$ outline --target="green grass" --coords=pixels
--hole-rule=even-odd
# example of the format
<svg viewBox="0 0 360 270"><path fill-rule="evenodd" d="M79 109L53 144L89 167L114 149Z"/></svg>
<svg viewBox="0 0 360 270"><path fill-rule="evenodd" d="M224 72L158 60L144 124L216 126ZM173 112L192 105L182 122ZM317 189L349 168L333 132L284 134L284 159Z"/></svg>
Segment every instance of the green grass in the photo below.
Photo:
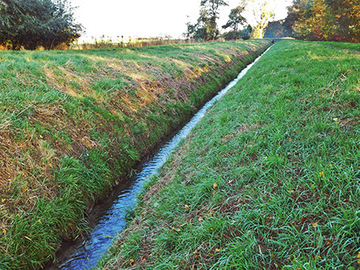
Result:
<svg viewBox="0 0 360 270"><path fill-rule="evenodd" d="M360 44L320 42L305 42L290 40L276 43L270 50L227 95L212 108L193 133L173 155L158 177L154 178L143 192L132 223L119 237L99 267L107 269L271 269L358 269L360 264L360 147L360 94L359 89Z"/></svg>
<svg viewBox="0 0 360 270"><path fill-rule="evenodd" d="M0 269L15 269L38 268L48 260L53 259L61 241L76 239L86 227L84 217L96 200L106 195L109 190L128 173L136 162L153 148L156 143L184 122L207 100L236 75L238 71L270 45L267 41L255 40L248 42L238 42L180 45L125 49L110 49L75 51L47 51L1 52L0 59Z"/></svg>

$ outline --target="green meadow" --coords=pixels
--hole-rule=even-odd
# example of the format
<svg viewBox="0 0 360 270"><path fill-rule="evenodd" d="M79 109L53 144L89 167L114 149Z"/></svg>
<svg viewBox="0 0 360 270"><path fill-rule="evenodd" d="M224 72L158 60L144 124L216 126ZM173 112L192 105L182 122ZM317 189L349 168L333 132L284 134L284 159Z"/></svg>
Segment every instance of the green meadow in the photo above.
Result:
<svg viewBox="0 0 360 270"><path fill-rule="evenodd" d="M236 76L238 72L269 46L270 42L263 40L254 40L245 42L225 42L160 46L141 48L126 48L71 51L1 51L0 56L0 247L0 269L30 269L39 268L46 262L54 259L55 253L62 241L71 241L78 238L87 227L85 219L86 215L97 200L105 196L130 170L146 154L163 138L184 123L213 95Z"/></svg>
<svg viewBox="0 0 360 270"><path fill-rule="evenodd" d="M308 269L360 269L360 55L360 44L285 40L277 43L258 61L243 79L219 101L215 105L162 169L160 175L153 178L144 189L130 224L114 243L109 253L98 266L102 269Z"/></svg>

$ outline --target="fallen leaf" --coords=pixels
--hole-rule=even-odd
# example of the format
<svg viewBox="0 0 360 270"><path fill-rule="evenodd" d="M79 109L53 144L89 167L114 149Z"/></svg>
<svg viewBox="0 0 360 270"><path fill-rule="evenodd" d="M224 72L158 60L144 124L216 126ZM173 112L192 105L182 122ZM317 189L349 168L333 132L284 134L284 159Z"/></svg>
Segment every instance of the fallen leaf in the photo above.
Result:
<svg viewBox="0 0 360 270"><path fill-rule="evenodd" d="M301 219L301 223L303 223L309 218L307 217L302 217Z"/></svg>

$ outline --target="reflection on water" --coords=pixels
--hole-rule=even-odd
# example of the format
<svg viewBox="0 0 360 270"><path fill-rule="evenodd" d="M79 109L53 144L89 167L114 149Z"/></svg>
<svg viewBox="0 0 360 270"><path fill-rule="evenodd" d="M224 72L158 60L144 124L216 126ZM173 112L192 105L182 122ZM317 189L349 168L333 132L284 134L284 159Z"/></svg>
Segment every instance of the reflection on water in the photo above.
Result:
<svg viewBox="0 0 360 270"><path fill-rule="evenodd" d="M121 232L126 225L126 215L127 211L132 210L136 203L136 196L140 191L143 184L162 167L167 160L172 151L177 147L181 140L187 137L190 132L205 114L207 110L241 79L261 56L241 71L237 78L231 82L228 86L218 93L214 98L204 105L204 107L168 142L155 154L153 158L144 164L140 171L135 176L130 186L122 190L108 211L97 221L97 225L92 229L91 233L83 243L79 244L75 251L67 261L60 266L60 269L89 269L96 266L97 262L106 252L111 245L115 236Z"/></svg>

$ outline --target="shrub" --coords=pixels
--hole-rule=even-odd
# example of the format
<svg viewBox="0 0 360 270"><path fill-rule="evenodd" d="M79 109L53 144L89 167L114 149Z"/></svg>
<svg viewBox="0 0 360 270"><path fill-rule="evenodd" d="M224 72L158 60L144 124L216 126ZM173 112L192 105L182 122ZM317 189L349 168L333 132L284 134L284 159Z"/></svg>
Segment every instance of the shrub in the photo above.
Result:
<svg viewBox="0 0 360 270"><path fill-rule="evenodd" d="M73 10L71 6L67 1L53 0L30 0L26 1L16 0L0 0L0 44L10 49L14 49L18 50L22 47L25 49L29 49L33 50L41 46L47 49L51 49L62 43L69 44L80 36L81 26L74 22L73 14Z"/></svg>

